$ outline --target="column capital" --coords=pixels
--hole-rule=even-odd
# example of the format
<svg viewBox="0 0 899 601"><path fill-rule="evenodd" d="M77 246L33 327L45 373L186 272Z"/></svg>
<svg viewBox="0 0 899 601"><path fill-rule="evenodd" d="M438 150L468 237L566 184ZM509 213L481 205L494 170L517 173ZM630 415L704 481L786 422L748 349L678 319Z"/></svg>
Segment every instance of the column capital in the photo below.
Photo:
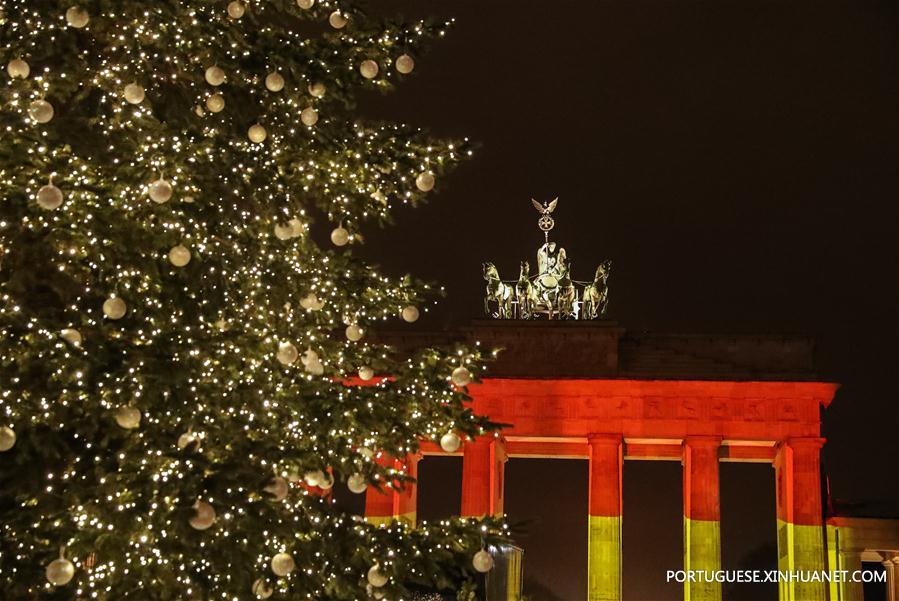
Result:
<svg viewBox="0 0 899 601"><path fill-rule="evenodd" d="M722 442L722 436L698 435L696 436L686 436L683 441L683 446L698 447L720 447Z"/></svg>
<svg viewBox="0 0 899 601"><path fill-rule="evenodd" d="M618 445L623 444L623 434L617 434L595 433L591 433L587 435L588 444L593 445L603 444Z"/></svg>

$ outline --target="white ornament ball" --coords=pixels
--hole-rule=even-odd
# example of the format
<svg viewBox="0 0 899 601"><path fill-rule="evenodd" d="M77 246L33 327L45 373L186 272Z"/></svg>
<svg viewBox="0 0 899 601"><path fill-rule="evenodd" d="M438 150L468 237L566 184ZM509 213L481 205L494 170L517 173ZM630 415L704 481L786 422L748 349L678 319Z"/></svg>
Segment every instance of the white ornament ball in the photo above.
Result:
<svg viewBox="0 0 899 601"><path fill-rule="evenodd" d="M127 102L131 104L140 104L145 98L145 91L143 87L136 83L132 83L125 86L124 91L124 97Z"/></svg>
<svg viewBox="0 0 899 601"><path fill-rule="evenodd" d="M413 58L407 54L403 54L396 59L395 63L397 71L402 74L407 74L412 72L414 68L415 64Z"/></svg>
<svg viewBox="0 0 899 601"><path fill-rule="evenodd" d="M311 9L314 4L314 0L297 0L297 4L299 8L306 10Z"/></svg>
<svg viewBox="0 0 899 601"><path fill-rule="evenodd" d="M332 474L323 471L318 483L318 487L324 490L328 490L332 488L334 484L334 480Z"/></svg>
<svg viewBox="0 0 899 601"><path fill-rule="evenodd" d="M215 94L206 99L206 106L211 112L215 113L219 113L224 109L225 105L225 101L223 96L219 94Z"/></svg>
<svg viewBox="0 0 899 601"><path fill-rule="evenodd" d="M279 362L283 365L290 365L294 363L299 356L297 348L290 342L281 342L279 345L276 357Z"/></svg>
<svg viewBox="0 0 899 601"><path fill-rule="evenodd" d="M273 592L274 592L271 586L262 578L258 578L252 585L252 594L258 599L262 600L267 599L272 596Z"/></svg>
<svg viewBox="0 0 899 601"><path fill-rule="evenodd" d="M305 226L303 222L297 218L293 218L288 221L288 225L291 229L292 237L298 237L302 235L305 230Z"/></svg>
<svg viewBox="0 0 899 601"><path fill-rule="evenodd" d="M321 470L313 470L305 473L303 477L306 484L311 487L315 487L319 486L322 481L324 477L324 472Z"/></svg>
<svg viewBox="0 0 899 601"><path fill-rule="evenodd" d="M330 14L329 19L329 24L335 29L341 29L347 25L348 19L339 11L335 11Z"/></svg>
<svg viewBox="0 0 899 601"><path fill-rule="evenodd" d="M324 372L324 368L323 364L319 361L311 362L305 365L305 369L309 374L317 376L321 376Z"/></svg>
<svg viewBox="0 0 899 601"><path fill-rule="evenodd" d="M88 23L90 18L88 12L80 6L73 6L67 10L65 15L68 25L75 28L84 28Z"/></svg>
<svg viewBox="0 0 899 601"><path fill-rule="evenodd" d="M235 0L228 4L227 9L228 14L230 18L235 19L240 19L245 13L245 7L241 1Z"/></svg>
<svg viewBox="0 0 899 601"><path fill-rule="evenodd" d="M461 447L461 440L459 436L453 432L448 432L441 437L440 444L442 450L448 453L455 453Z"/></svg>
<svg viewBox="0 0 899 601"><path fill-rule="evenodd" d="M367 366L359 367L358 374L359 378L364 381L368 381L372 379L374 375L374 372L372 368Z"/></svg>
<svg viewBox="0 0 899 601"><path fill-rule="evenodd" d="M350 491L356 494L360 494L364 492L367 488L367 483L364 475L356 473L350 476L347 480L347 486Z"/></svg>
<svg viewBox="0 0 899 601"><path fill-rule="evenodd" d="M355 342L361 340L363 336L363 329L356 324L352 324L346 327L345 334L348 340Z"/></svg>
<svg viewBox="0 0 899 601"><path fill-rule="evenodd" d="M62 205L64 199L62 191L56 186L51 183L44 186L39 189L36 199L39 207L46 210L52 210L56 209Z"/></svg>
<svg viewBox="0 0 899 601"><path fill-rule="evenodd" d="M293 230L290 225L284 225L276 223L274 227L274 234L277 239L282 240L287 240L293 238Z"/></svg>
<svg viewBox="0 0 899 601"><path fill-rule="evenodd" d="M271 480L271 481L263 490L273 496L275 500L279 502L284 500L288 496L289 486L287 481L284 477L277 476Z"/></svg>
<svg viewBox="0 0 899 601"><path fill-rule="evenodd" d="M286 576L292 572L296 566L295 562L291 555L287 553L278 553L271 559L271 566L273 573L280 577Z"/></svg>
<svg viewBox="0 0 899 601"><path fill-rule="evenodd" d="M197 116L202 117L206 114L205 111L201 105L197 105L194 110L194 111Z"/></svg>
<svg viewBox="0 0 899 601"><path fill-rule="evenodd" d="M72 562L64 558L60 558L53 561L46 566L45 574L48 582L56 586L62 586L70 582L74 576L75 572L75 568Z"/></svg>
<svg viewBox="0 0 899 601"><path fill-rule="evenodd" d="M0 452L6 452L13 448L16 442L16 434L14 430L8 426L0 427Z"/></svg>
<svg viewBox="0 0 899 601"><path fill-rule="evenodd" d="M484 573L488 572L494 567L494 559L487 551L482 549L473 556L472 563L473 567L479 572Z"/></svg>
<svg viewBox="0 0 899 601"><path fill-rule="evenodd" d="M315 293L311 293L301 299L300 303L301 307L307 310L316 311L321 310L324 305L324 301L320 300Z"/></svg>
<svg viewBox="0 0 899 601"><path fill-rule="evenodd" d="M15 78L27 78L30 73L30 67L26 61L20 58L17 58L10 61L7 66L7 71L10 77Z"/></svg>
<svg viewBox="0 0 899 601"><path fill-rule="evenodd" d="M117 409L115 415L115 421L121 428L130 430L139 427L142 416L140 410L132 406L124 406Z"/></svg>
<svg viewBox="0 0 899 601"><path fill-rule="evenodd" d="M205 530L211 527L216 520L216 513L212 505L203 501L197 501L194 505L194 515L190 518L189 523L191 527L197 530Z"/></svg>
<svg viewBox="0 0 899 601"><path fill-rule="evenodd" d="M191 432L186 432L179 436L176 444L179 450L183 450L195 445L198 446L199 442L198 438Z"/></svg>
<svg viewBox="0 0 899 601"><path fill-rule="evenodd" d="M207 68L205 72L205 78L208 83L213 86L219 86L223 84L225 79L225 72L219 67L215 65Z"/></svg>
<svg viewBox="0 0 899 601"><path fill-rule="evenodd" d="M65 329L61 330L60 335L65 341L73 346L78 347L82 344L82 336L78 330L70 328Z"/></svg>
<svg viewBox="0 0 899 601"><path fill-rule="evenodd" d="M28 112L31 119L38 123L46 123L53 119L55 112L54 108L48 101L41 99L32 102L29 106Z"/></svg>
<svg viewBox="0 0 899 601"><path fill-rule="evenodd" d="M127 306L124 300L118 297L113 297L106 300L103 305L103 311L106 317L113 320L121 319L127 313Z"/></svg>
<svg viewBox="0 0 899 601"><path fill-rule="evenodd" d="M267 136L267 132L263 126L257 123L252 126L248 129L248 137L250 141L257 144L261 143L265 140Z"/></svg>
<svg viewBox="0 0 899 601"><path fill-rule="evenodd" d="M377 588L385 585L388 581L388 577L381 572L379 566L375 563L369 570L367 574L367 579L370 585Z"/></svg>
<svg viewBox="0 0 899 601"><path fill-rule="evenodd" d="M457 386L464 387L471 383L471 373L465 366L459 366L452 371L451 378L453 383Z"/></svg>
<svg viewBox="0 0 899 601"><path fill-rule="evenodd" d="M433 173L429 172L423 172L417 176L416 181L416 186L419 190L423 192L427 192L433 189L435 184L435 177Z"/></svg>
<svg viewBox="0 0 899 601"><path fill-rule="evenodd" d="M148 185L148 195L152 201L158 204L162 204L168 202L171 198L173 194L173 186L161 177Z"/></svg>
<svg viewBox="0 0 899 601"><path fill-rule="evenodd" d="M265 85L268 90L272 92L278 92L282 90L285 85L285 81L283 77L280 73L276 72L272 72L267 75L265 79Z"/></svg>
<svg viewBox="0 0 899 601"><path fill-rule="evenodd" d="M412 305L410 305L402 309L401 315L403 320L409 323L413 323L419 319L420 315L418 308Z"/></svg>
<svg viewBox="0 0 899 601"><path fill-rule="evenodd" d="M168 257L171 264L177 267L182 267L187 265L191 259L191 253L189 249L182 245L176 245L169 250Z"/></svg>
<svg viewBox="0 0 899 601"><path fill-rule="evenodd" d="M309 127L314 126L317 122L319 118L316 110L311 107L307 107L301 111L300 117L303 124Z"/></svg>
<svg viewBox="0 0 899 601"><path fill-rule="evenodd" d="M373 60L369 59L362 62L359 69L362 76L367 79L371 79L377 76L379 69L378 63Z"/></svg>
<svg viewBox="0 0 899 601"><path fill-rule="evenodd" d="M303 365L307 365L311 363L315 363L320 362L320 358L316 351L309 349L304 352L302 359Z"/></svg>
<svg viewBox="0 0 899 601"><path fill-rule="evenodd" d="M330 237L333 244L337 246L345 246L349 241L349 232L341 226L332 230Z"/></svg>
<svg viewBox="0 0 899 601"><path fill-rule="evenodd" d="M327 90L326 85L320 82L316 82L309 85L308 90L311 95L316 98L321 98L325 96Z"/></svg>

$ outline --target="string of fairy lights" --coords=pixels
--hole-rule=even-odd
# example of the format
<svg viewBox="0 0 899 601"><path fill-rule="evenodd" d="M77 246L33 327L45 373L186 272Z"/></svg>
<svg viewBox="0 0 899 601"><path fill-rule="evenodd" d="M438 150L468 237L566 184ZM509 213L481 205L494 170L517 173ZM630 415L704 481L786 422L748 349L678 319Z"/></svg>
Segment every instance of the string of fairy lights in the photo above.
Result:
<svg viewBox="0 0 899 601"><path fill-rule="evenodd" d="M434 189L440 176L470 153L467 142L435 140L412 126L369 123L352 118L353 99L361 90L386 90L414 70L423 42L444 35L445 24L375 22L351 3L331 0L168 0L152 3L6 1L0 16L6 78L0 89L0 414L0 473L3 501L0 589L6 596L111 599L361 598L404 598L407 583L436 583L447 572L471 586L469 570L486 573L493 566L485 541L505 534L499 523L453 519L412 529L397 521L380 529L338 509L328 493L339 480L353 493L400 486L409 477L378 459L415 454L421 439L438 440L446 452L458 451L464 437L488 434L494 425L466 410L463 393L483 355L479 349L429 350L399 362L369 332L389 320L415 321L434 290L413 278L391 278L359 260L344 247L363 243L363 224L388 221L396 204L416 204ZM315 219L333 223L329 248L315 242Z"/></svg>

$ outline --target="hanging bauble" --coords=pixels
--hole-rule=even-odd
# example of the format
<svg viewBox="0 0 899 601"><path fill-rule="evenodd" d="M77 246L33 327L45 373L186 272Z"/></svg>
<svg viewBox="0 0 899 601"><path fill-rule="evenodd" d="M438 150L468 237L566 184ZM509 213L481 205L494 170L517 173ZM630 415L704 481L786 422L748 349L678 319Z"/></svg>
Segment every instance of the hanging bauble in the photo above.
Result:
<svg viewBox="0 0 899 601"><path fill-rule="evenodd" d="M448 432L442 436L440 440L440 445L442 450L448 453L455 453L461 445L461 440L459 436L453 432Z"/></svg>
<svg viewBox="0 0 899 601"><path fill-rule="evenodd" d="M485 550L482 549L473 555L472 564L476 571L483 573L489 572L494 567L494 560L491 554Z"/></svg>
<svg viewBox="0 0 899 601"><path fill-rule="evenodd" d="M257 123L251 126L248 130L248 137L250 141L256 144L262 143L267 137L267 132L263 126Z"/></svg>
<svg viewBox="0 0 899 601"><path fill-rule="evenodd" d="M337 246L345 246L349 241L349 233L344 227L340 226L332 231L330 237L333 244Z"/></svg>
<svg viewBox="0 0 899 601"><path fill-rule="evenodd" d="M258 599L262 600L270 598L275 590L271 587L264 578L260 578L253 582L252 589L251 589L254 596Z"/></svg>
<svg viewBox="0 0 899 601"><path fill-rule="evenodd" d="M10 77L15 78L27 78L30 73L30 67L26 61L20 58L17 58L10 61L7 66L7 70Z"/></svg>
<svg viewBox="0 0 899 601"><path fill-rule="evenodd" d="M66 11L65 15L68 25L75 28L83 28L88 24L90 17L86 10L79 6L73 6Z"/></svg>
<svg viewBox="0 0 899 601"><path fill-rule="evenodd" d="M367 483L364 475L356 473L350 476L347 480L347 486L350 491L356 494L360 494L364 492L367 488Z"/></svg>
<svg viewBox="0 0 899 601"><path fill-rule="evenodd" d="M148 185L148 194L151 200L156 203L161 204L168 202L171 198L173 194L173 188L171 184L161 177Z"/></svg>
<svg viewBox="0 0 899 601"><path fill-rule="evenodd" d="M335 29L341 29L347 25L348 19L339 11L335 11L330 14L329 19L329 24Z"/></svg>
<svg viewBox="0 0 899 601"><path fill-rule="evenodd" d="M302 357L302 361L303 365L307 365L313 362L320 362L320 358L317 352L311 349L307 349L304 353Z"/></svg>
<svg viewBox="0 0 899 601"><path fill-rule="evenodd" d="M228 4L227 9L228 14L230 18L235 19L239 19L243 17L245 13L245 7L243 3L237 0L234 0Z"/></svg>
<svg viewBox="0 0 899 601"><path fill-rule="evenodd" d="M301 307L307 310L316 311L320 310L324 307L324 302L319 299L315 293L310 293L302 298L300 302Z"/></svg>
<svg viewBox="0 0 899 601"><path fill-rule="evenodd" d="M225 74L223 70L216 65L214 65L207 68L205 72L205 78L208 83L213 86L219 86L223 84L225 79Z"/></svg>
<svg viewBox="0 0 899 601"><path fill-rule="evenodd" d="M378 588L384 586L388 581L388 577L381 572L379 566L375 563L369 570L367 574L367 579L370 584L374 587Z"/></svg>
<svg viewBox="0 0 899 601"><path fill-rule="evenodd" d="M46 210L52 210L56 209L62 205L64 199L62 191L57 187L51 183L48 184L40 188L36 196L36 200L39 207Z"/></svg>
<svg viewBox="0 0 899 601"><path fill-rule="evenodd" d="M377 76L379 69L378 63L375 60L367 59L361 63L359 68L361 75L367 79L371 79Z"/></svg>
<svg viewBox="0 0 899 601"><path fill-rule="evenodd" d="M407 54L403 54L398 57L395 62L396 68L399 73L403 74L407 74L412 72L414 68L415 64L413 58Z"/></svg>
<svg viewBox="0 0 899 601"><path fill-rule="evenodd" d="M206 99L206 106L211 112L216 113L220 112L224 109L225 105L225 101L223 96L219 94L215 94Z"/></svg>
<svg viewBox="0 0 899 601"><path fill-rule="evenodd" d="M310 362L304 366L307 373L317 376L321 376L324 372L324 368L323 363L319 361Z"/></svg>
<svg viewBox="0 0 899 601"><path fill-rule="evenodd" d="M324 472L321 470L310 470L305 473L303 477L306 484L311 487L315 487L319 486L322 481L324 477Z"/></svg>
<svg viewBox="0 0 899 601"><path fill-rule="evenodd" d="M197 530L205 530L211 527L216 520L216 513L212 505L206 502L198 500L193 506L194 511L194 515L190 518L189 523L191 527Z"/></svg>
<svg viewBox="0 0 899 601"><path fill-rule="evenodd" d="M317 122L319 118L316 110L311 107L307 107L301 111L300 117L303 124L309 127L314 126Z"/></svg>
<svg viewBox="0 0 899 601"><path fill-rule="evenodd" d="M423 192L427 192L433 189L435 184L435 177L433 173L429 172L421 172L417 177L415 182L418 189Z"/></svg>
<svg viewBox="0 0 899 601"><path fill-rule="evenodd" d="M359 368L358 373L359 378L364 381L370 381L374 376L374 372L372 368L368 366L364 366Z"/></svg>
<svg viewBox="0 0 899 601"><path fill-rule="evenodd" d="M265 491L274 497L275 501L279 502L284 500L288 496L289 486L287 481L284 477L277 476L270 481L268 485L264 489Z"/></svg>
<svg viewBox="0 0 899 601"><path fill-rule="evenodd" d="M299 237L304 233L305 229L305 225L302 221L297 218L293 218L288 221L288 225L290 226L291 230L292 237Z"/></svg>
<svg viewBox="0 0 899 601"><path fill-rule="evenodd" d="M273 573L280 577L286 576L294 570L296 566L294 559L289 553L278 553L271 559L271 566Z"/></svg>
<svg viewBox="0 0 899 601"><path fill-rule="evenodd" d="M48 582L56 586L63 586L70 582L74 576L75 570L73 563L64 557L60 557L46 566L45 575Z"/></svg>
<svg viewBox="0 0 899 601"><path fill-rule="evenodd" d="M321 98L325 96L327 89L324 83L319 82L315 82L308 86L308 90L311 95L316 98Z"/></svg>
<svg viewBox="0 0 899 601"><path fill-rule="evenodd" d="M140 104L145 98L145 91L143 87L135 82L130 84L126 85L123 91L124 97L127 102L131 104Z"/></svg>
<svg viewBox="0 0 899 601"><path fill-rule="evenodd" d="M413 323L419 319L420 315L419 309L412 305L410 305L403 308L401 314L403 320L409 323Z"/></svg>
<svg viewBox="0 0 899 601"><path fill-rule="evenodd" d="M347 339L353 342L356 342L362 339L363 335L363 329L356 324L352 324L346 327L345 334Z"/></svg>
<svg viewBox="0 0 899 601"><path fill-rule="evenodd" d="M299 8L306 10L311 9L314 4L314 0L297 0L297 4Z"/></svg>
<svg viewBox="0 0 899 601"><path fill-rule="evenodd" d="M366 447L362 447L358 449L358 453L367 460L371 460L374 456L374 452L370 449Z"/></svg>
<svg viewBox="0 0 899 601"><path fill-rule="evenodd" d="M61 338L71 345L75 347L80 347L82 340L82 336L78 330L70 328L62 329L60 333Z"/></svg>
<svg viewBox="0 0 899 601"><path fill-rule="evenodd" d="M117 409L114 416L116 422L121 428L130 430L139 427L142 416L140 410L132 406L122 406Z"/></svg>
<svg viewBox="0 0 899 601"><path fill-rule="evenodd" d="M0 429L0 452L5 452L13 448L16 442L16 434L14 430L7 426L2 426Z"/></svg>
<svg viewBox="0 0 899 601"><path fill-rule="evenodd" d="M187 265L191 259L191 253L189 249L182 245L176 245L169 250L168 257L171 264L177 267L182 267Z"/></svg>
<svg viewBox="0 0 899 601"><path fill-rule="evenodd" d="M206 115L205 111L201 105L197 105L194 110L195 114L200 117L202 117Z"/></svg>
<svg viewBox="0 0 899 601"><path fill-rule="evenodd" d="M42 99L38 99L30 103L28 111L30 118L38 123L46 123L53 119L55 111L53 106L47 101Z"/></svg>
<svg viewBox="0 0 899 601"><path fill-rule="evenodd" d="M334 484L334 478L329 472L323 472L318 482L318 487L324 490L328 490L332 488Z"/></svg>
<svg viewBox="0 0 899 601"><path fill-rule="evenodd" d="M186 449L192 452L196 451L199 446L199 440L192 432L188 431L180 435L176 443L179 450L184 450Z"/></svg>
<svg viewBox="0 0 899 601"><path fill-rule="evenodd" d="M282 90L285 85L285 81L283 77L280 73L276 72L272 72L267 75L265 79L265 85L268 90L272 92L278 92Z"/></svg>
<svg viewBox="0 0 899 601"><path fill-rule="evenodd" d="M280 342L278 348L277 354L276 356L278 361L283 365L290 365L294 363L299 356L297 348L290 342Z"/></svg>
<svg viewBox="0 0 899 601"><path fill-rule="evenodd" d="M103 312L108 319L115 320L121 319L127 313L127 306L124 300L118 297L109 297L103 304Z"/></svg>
<svg viewBox="0 0 899 601"><path fill-rule="evenodd" d="M276 223L274 227L274 234L277 239L282 240L287 240L293 238L293 229L288 225L284 225Z"/></svg>
<svg viewBox="0 0 899 601"><path fill-rule="evenodd" d="M471 383L471 373L465 366L459 366L452 371L451 378L453 383L457 386L464 387Z"/></svg>

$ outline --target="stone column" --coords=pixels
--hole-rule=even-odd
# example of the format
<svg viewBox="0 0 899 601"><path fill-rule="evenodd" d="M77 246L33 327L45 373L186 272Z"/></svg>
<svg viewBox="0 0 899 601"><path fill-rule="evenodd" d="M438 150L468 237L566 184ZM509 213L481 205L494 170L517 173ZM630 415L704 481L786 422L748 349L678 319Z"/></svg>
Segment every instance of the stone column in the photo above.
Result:
<svg viewBox="0 0 899 601"><path fill-rule="evenodd" d="M684 597L686 601L722 601L722 584L714 580L714 572L721 570L720 529L719 463L720 437L692 436L686 438L683 444L684 543L684 568L689 575L691 571L697 574L698 580L691 583L689 576L684 585Z"/></svg>
<svg viewBox="0 0 899 601"><path fill-rule="evenodd" d="M887 601L899 601L899 554L887 552L883 554L885 558L883 562L886 573L886 581Z"/></svg>
<svg viewBox="0 0 899 601"><path fill-rule="evenodd" d="M413 527L416 523L417 505L417 483L406 483L402 490L397 490L391 485L395 482L383 482L381 492L371 484L366 491L365 516L365 521L378 525L385 525L390 523L394 520L402 521ZM403 472L412 477L417 479L417 466L420 456L408 456L403 462L383 454L375 460L381 465L387 468Z"/></svg>
<svg viewBox="0 0 899 601"><path fill-rule="evenodd" d="M465 442L463 450L463 476L462 485L461 516L466 517L498 516L503 514L504 484L504 466L506 459L504 442L499 438L489 435Z"/></svg>
<svg viewBox="0 0 899 601"><path fill-rule="evenodd" d="M839 601L863 601L864 599L862 583L852 581L853 572L862 571L862 551L853 549L840 549L840 562L839 569L846 571L846 579L840 583L840 594Z"/></svg>
<svg viewBox="0 0 899 601"><path fill-rule="evenodd" d="M792 438L778 444L775 462L778 544L778 570L792 572L812 572L826 569L823 537L820 462L820 450L824 443L824 438ZM795 582L779 582L779 593L781 601L826 601L826 586L824 582Z"/></svg>
<svg viewBox="0 0 899 601"><path fill-rule="evenodd" d="M588 601L621 601L621 578L622 564L621 541L623 440L621 435L606 435L597 434L588 436L589 454L589 476Z"/></svg>

